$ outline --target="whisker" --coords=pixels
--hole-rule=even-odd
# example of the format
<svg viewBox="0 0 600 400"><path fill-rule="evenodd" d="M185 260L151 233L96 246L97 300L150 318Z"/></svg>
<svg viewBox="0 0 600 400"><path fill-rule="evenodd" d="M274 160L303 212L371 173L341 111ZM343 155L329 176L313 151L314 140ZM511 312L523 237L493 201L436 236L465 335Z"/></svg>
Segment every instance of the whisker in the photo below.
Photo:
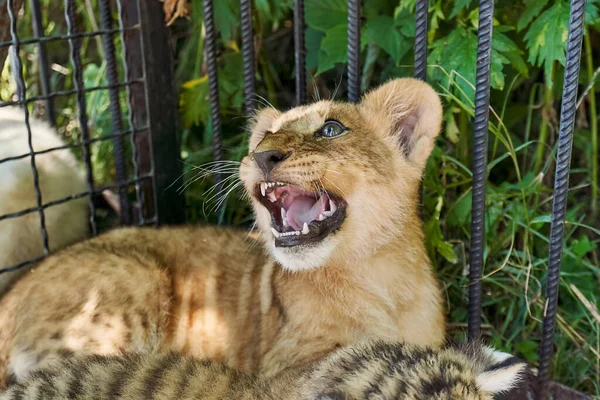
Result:
<svg viewBox="0 0 600 400"><path fill-rule="evenodd" d="M331 95L330 100L335 100L335 98L341 85L344 73L345 66L344 66L341 73L340 78L338 83L337 83L332 96Z"/></svg>
<svg viewBox="0 0 600 400"><path fill-rule="evenodd" d="M202 210L205 217L219 208L219 204L222 204L218 199L216 202L216 206L211 208L207 214L206 209L207 205L213 201L216 198L223 193L227 193L221 198L226 198L229 193L228 189L237 187L242 182L234 182L229 183L228 185L217 192L209 198L205 199L202 206ZM221 183L214 186L223 187Z"/></svg>
<svg viewBox="0 0 600 400"><path fill-rule="evenodd" d="M263 104L264 104L270 107L275 110L277 109L265 98L257 93L254 93L253 96L257 97L257 99L264 102Z"/></svg>
<svg viewBox="0 0 600 400"><path fill-rule="evenodd" d="M216 203L209 211L209 213L212 213L219 209L221 206L232 192L238 188L239 188L242 183L240 182L236 182L231 185L228 188L226 193L220 197L220 198Z"/></svg>
<svg viewBox="0 0 600 400"><path fill-rule="evenodd" d="M343 195L345 199L348 199L348 196L332 181L325 176L322 177L325 179L340 191Z"/></svg>

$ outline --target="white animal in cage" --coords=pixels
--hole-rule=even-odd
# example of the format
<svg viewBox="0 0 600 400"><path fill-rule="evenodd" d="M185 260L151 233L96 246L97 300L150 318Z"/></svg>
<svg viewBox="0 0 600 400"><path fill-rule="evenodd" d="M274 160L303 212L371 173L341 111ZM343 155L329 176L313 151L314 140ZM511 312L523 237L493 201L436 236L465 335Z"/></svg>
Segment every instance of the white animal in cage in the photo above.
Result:
<svg viewBox="0 0 600 400"><path fill-rule="evenodd" d="M29 154L28 136L23 109L15 107L0 107L0 217L32 208L37 206L30 156L9 160L4 159ZM87 191L83 170L69 149L63 149L36 155L35 160L39 178L39 186L44 204ZM0 219L0 269L10 267L43 255L44 251L39 212L33 211L19 217ZM49 249L53 251L86 237L89 231L87 196L45 208L45 221L49 242ZM66 145L48 123L30 117L29 121L31 129L33 149L37 152ZM32 267L31 264L13 271L0 273L0 297L7 291L11 284Z"/></svg>

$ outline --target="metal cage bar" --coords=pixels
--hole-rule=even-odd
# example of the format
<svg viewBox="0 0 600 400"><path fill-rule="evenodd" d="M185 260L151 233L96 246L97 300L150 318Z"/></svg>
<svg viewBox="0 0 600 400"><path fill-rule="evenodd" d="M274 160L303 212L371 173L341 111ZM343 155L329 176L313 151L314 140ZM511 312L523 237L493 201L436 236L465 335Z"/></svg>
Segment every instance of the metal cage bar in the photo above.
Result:
<svg viewBox="0 0 600 400"><path fill-rule="evenodd" d="M24 112L24 122L26 126L28 139L28 144L30 155L32 174L37 207L34 208L39 212L40 222L40 228L45 256L49 253L48 236L46 228L44 211L43 209L42 196L39 185L39 176L35 160L35 154L32 141L32 133L29 121L29 112L26 104L23 102L22 108ZM10 23L10 31L15 55L14 60L15 64L15 69L14 74L17 81L17 85L20 89L21 96L20 101L26 99L26 89L23 74L22 64L19 52L20 50L20 44L17 32L17 17L14 8L13 0L7 0L7 6Z"/></svg>
<svg viewBox="0 0 600 400"><path fill-rule="evenodd" d="M216 47L216 30L214 18L213 0L203 0L203 9L206 34L205 42L206 56L206 60L208 72L209 90L210 106L212 130L213 160L218 162L223 159L221 131L220 104L219 96L218 73ZM215 177L216 184L220 187L223 178L221 174L217 173Z"/></svg>
<svg viewBox="0 0 600 400"><path fill-rule="evenodd" d="M294 0L294 35L295 57L296 85L296 104L301 105L305 104L307 100L307 87L306 60L305 37L304 0Z"/></svg>
<svg viewBox="0 0 600 400"><path fill-rule="evenodd" d="M244 93L245 97L245 110L248 115L253 115L255 108L255 98L254 100L256 86L255 81L255 55L252 10L252 0L240 0L241 16L242 46L244 69L244 83L245 89Z"/></svg>
<svg viewBox="0 0 600 400"><path fill-rule="evenodd" d="M427 67L428 17L428 0L417 0L416 3L415 15L416 21L415 32L414 55L414 77L421 80L426 81Z"/></svg>
<svg viewBox="0 0 600 400"><path fill-rule="evenodd" d="M114 131L119 132L123 131L119 92L119 88L115 85L118 81L114 41L113 36L106 33L103 37L103 44L106 61L106 76L110 87L109 92L109 100L112 126ZM115 162L115 170L116 180L119 185L120 221L121 225L129 225L131 222L130 206L127 198L128 188L123 184L127 179L127 170L125 160L125 151L124 138L116 135L113 139L113 151ZM113 25L112 16L110 5L108 0L100 0L99 2L101 17L101 25L103 30L107 31L111 30Z"/></svg>
<svg viewBox="0 0 600 400"><path fill-rule="evenodd" d="M80 50L80 39L69 38L71 64L73 68L73 84L76 91L78 110L78 118L81 135L82 152L86 170L86 180L89 192L93 194L94 190L93 173L91 163L91 156L89 143L90 137L88 127L88 122L86 112L86 107L82 69ZM76 31L76 8L73 0L65 0L65 14L69 35L73 35ZM89 216L92 233L95 237L97 233L97 228L95 218L95 207L93 198L90 194L89 201L90 216Z"/></svg>
<svg viewBox="0 0 600 400"><path fill-rule="evenodd" d="M571 5L563 89L561 106L557 156L553 197L548 267L546 290L546 302L543 323L538 375L539 391L539 399L544 400L547 396L547 389L550 378L553 355L554 338L558 301L565 218L566 212L574 126L577 106L578 80L579 76L582 44L584 29L585 0L572 0Z"/></svg>
<svg viewBox="0 0 600 400"><path fill-rule="evenodd" d="M46 46L45 42L41 41L38 44L38 60L40 68L39 75L40 73L40 85L42 94L46 96L45 103L45 112L47 119L51 126L55 126L56 122L54 108L53 99L47 95L51 92L50 87L50 82L48 72L48 63L47 59ZM31 0L30 2L32 10L32 21L33 31L36 38L44 38L44 30L42 26L42 21L39 0Z"/></svg>
<svg viewBox="0 0 600 400"><path fill-rule="evenodd" d="M360 53L360 18L361 0L348 0L348 99L353 102L357 102L360 98L361 94Z"/></svg>
<svg viewBox="0 0 600 400"><path fill-rule="evenodd" d="M488 129L490 93L491 53L492 45L494 0L481 0L479 4L479 15L477 61L476 82L473 151L472 213L469 282L468 330L469 339L476 339L480 336L481 314L481 281L484 261L485 227L485 209L488 139Z"/></svg>

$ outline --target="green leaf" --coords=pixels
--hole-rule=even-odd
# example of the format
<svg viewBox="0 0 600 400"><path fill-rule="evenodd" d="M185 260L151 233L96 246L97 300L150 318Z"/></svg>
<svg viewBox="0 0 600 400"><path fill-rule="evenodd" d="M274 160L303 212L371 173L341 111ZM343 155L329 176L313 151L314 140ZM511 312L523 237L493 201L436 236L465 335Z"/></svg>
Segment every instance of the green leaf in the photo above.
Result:
<svg viewBox="0 0 600 400"><path fill-rule="evenodd" d="M388 53L393 58L396 63L399 63L402 58L412 47L412 43L404 39L396 29L394 25L394 19L389 16L377 16L368 20L365 32L366 40L370 43L376 44Z"/></svg>
<svg viewBox="0 0 600 400"><path fill-rule="evenodd" d="M526 62L521 55L522 51L518 47L507 35L499 32L499 29L495 29L493 35L492 48L507 58L512 66L520 73L527 77L529 76Z"/></svg>
<svg viewBox="0 0 600 400"><path fill-rule="evenodd" d="M517 23L517 30L520 31L527 26L528 26L531 21L540 14L541 10L547 5L549 0L524 0L525 10L519 19Z"/></svg>
<svg viewBox="0 0 600 400"><path fill-rule="evenodd" d="M588 237L584 235L580 240L576 240L571 248L571 251L576 255L580 257L581 257L590 252L594 250L595 250L596 246L592 241L591 243Z"/></svg>
<svg viewBox="0 0 600 400"><path fill-rule="evenodd" d="M453 8L450 14L450 19L454 18L457 15L465 8L468 8L470 5L472 0L456 0Z"/></svg>
<svg viewBox="0 0 600 400"><path fill-rule="evenodd" d="M425 225L424 228L425 237L427 238L426 245L431 256L433 256L434 251L438 253L450 263L456 263L458 259L452 245L444 240L440 224L440 214L443 203L442 197L438 197L437 203L435 209L434 214Z"/></svg>
<svg viewBox="0 0 600 400"><path fill-rule="evenodd" d="M206 74L204 77L183 83L183 90L180 99L180 107L182 112L183 122L184 126L188 127L200 124L201 123L205 124L209 118L209 112L208 77Z"/></svg>
<svg viewBox="0 0 600 400"><path fill-rule="evenodd" d="M453 206L447 217L448 226L455 227L460 227L465 226L470 219L470 217L472 206L472 193L468 192L465 196L461 197Z"/></svg>
<svg viewBox="0 0 600 400"><path fill-rule="evenodd" d="M363 11L368 21L369 20L374 17L381 15L391 15L394 10L395 2L387 0L368 0L363 3Z"/></svg>
<svg viewBox="0 0 600 400"><path fill-rule="evenodd" d="M429 65L438 64L444 69L433 68L433 79L439 81L445 86L451 89L450 84L450 75L453 75L454 81L458 89L463 92L465 96L472 99L474 96L474 90L469 83L473 84L475 80L476 68L477 37L473 32L462 27L457 27L447 36L436 41L432 45L433 50L429 57Z"/></svg>
<svg viewBox="0 0 600 400"><path fill-rule="evenodd" d="M308 27L305 34L305 43L307 52L306 59L306 67L309 71L318 66L319 56L321 52L321 44L325 34L324 32Z"/></svg>
<svg viewBox="0 0 600 400"><path fill-rule="evenodd" d="M536 361L538 358L538 342L533 341L529 340L523 340L516 344L516 350L522 354L525 358L532 361Z"/></svg>
<svg viewBox="0 0 600 400"><path fill-rule="evenodd" d="M598 7L599 6L600 0L589 0L586 2L585 19L586 24L595 24L599 22L600 22L600 15Z"/></svg>
<svg viewBox="0 0 600 400"><path fill-rule="evenodd" d="M323 39L321 43L321 51L319 54L317 76L323 72L333 68L338 63L342 63L347 61L347 47L348 43L347 28L347 23L345 24L336 26L326 31Z"/></svg>
<svg viewBox="0 0 600 400"><path fill-rule="evenodd" d="M491 71L490 75L491 81L490 83L491 87L502 90L504 87L504 77L503 68L504 64L509 64L510 62L508 58L497 52L492 49L492 56Z"/></svg>
<svg viewBox="0 0 600 400"><path fill-rule="evenodd" d="M414 14L411 13L406 9L398 11L398 7L394 15L395 26L399 28L402 35L407 38L415 38L415 27L416 23Z"/></svg>
<svg viewBox="0 0 600 400"><path fill-rule="evenodd" d="M551 215L547 214L549 215L544 215L536 217L530 221L531 224L540 223L551 223Z"/></svg>
<svg viewBox="0 0 600 400"><path fill-rule="evenodd" d="M552 73L553 63L557 61L564 65L565 61L565 45L568 35L569 5L562 0L558 0L554 5L539 16L531 25L525 36L526 43L529 50L529 62L537 66L544 66L544 71L547 85L552 88Z"/></svg>
<svg viewBox="0 0 600 400"><path fill-rule="evenodd" d="M238 24L239 6L236 10L231 5L229 0L220 0L215 3L214 13L216 26L219 26L219 32L224 42L228 42L232 39L233 31Z"/></svg>
<svg viewBox="0 0 600 400"><path fill-rule="evenodd" d="M308 26L318 30L325 31L342 24L347 24L348 18L348 12L347 1L343 0L306 0L305 5L305 14L306 22Z"/></svg>

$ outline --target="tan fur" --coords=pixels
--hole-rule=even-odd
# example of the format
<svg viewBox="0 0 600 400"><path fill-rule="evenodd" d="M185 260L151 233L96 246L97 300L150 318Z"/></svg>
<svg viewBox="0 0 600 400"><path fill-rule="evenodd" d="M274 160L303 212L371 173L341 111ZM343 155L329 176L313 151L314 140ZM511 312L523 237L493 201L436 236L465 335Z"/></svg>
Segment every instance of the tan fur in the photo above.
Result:
<svg viewBox="0 0 600 400"><path fill-rule="evenodd" d="M11 386L5 393L0 393L0 400L13 400L25 398L64 399L117 399L128 400L152 398L156 400L203 399L217 400L236 399L311 400L381 399L424 400L492 400L495 394L506 394L521 385L529 370L525 363L509 355L500 359L477 343L466 348L424 349L406 345L376 342L345 347L334 352L311 366L290 369L268 379L248 375L214 362L186 357L176 353L162 354L127 354L123 356L83 356L69 357L32 375L22 383Z"/></svg>
<svg viewBox="0 0 600 400"><path fill-rule="evenodd" d="M64 149L36 155L35 159L42 201L45 204L87 191L82 169L69 149ZM16 218L8 218L0 221L0 269L11 267L28 260L43 256L44 252L39 213L35 211ZM81 198L45 208L45 223L50 251L55 251L88 236L89 227L87 198ZM30 156L0 163L0 216L10 214L37 207ZM15 107L0 107L0 160L29 154L28 136L23 109ZM46 123L29 116L33 150L37 152L65 145L54 130ZM0 298L13 283L28 270L32 268L31 264L14 271L0 273Z"/></svg>
<svg viewBox="0 0 600 400"><path fill-rule="evenodd" d="M246 231L212 228L121 229L72 247L48 258L38 269L16 285L0 304L0 365L0 376L16 375L20 379L32 369L49 361L63 351L104 354L125 350L170 350L221 361L240 369L272 376L287 367L311 362L339 346L373 338L439 347L443 341L445 329L440 291L424 248L422 228L417 213L418 184L442 118L439 98L427 84L411 79L398 79L366 95L361 104L322 102L281 113L271 109L258 113L252 132L249 156L245 158L239 172L254 205L262 239L269 254L248 244ZM338 230L316 245L285 248L274 247L268 211L253 197L261 177L252 155L255 148L293 151L293 155L273 171L273 180L283 181L314 190L320 185L347 201L346 219ZM342 121L351 131L336 139L316 139L312 133L329 117Z"/></svg>

